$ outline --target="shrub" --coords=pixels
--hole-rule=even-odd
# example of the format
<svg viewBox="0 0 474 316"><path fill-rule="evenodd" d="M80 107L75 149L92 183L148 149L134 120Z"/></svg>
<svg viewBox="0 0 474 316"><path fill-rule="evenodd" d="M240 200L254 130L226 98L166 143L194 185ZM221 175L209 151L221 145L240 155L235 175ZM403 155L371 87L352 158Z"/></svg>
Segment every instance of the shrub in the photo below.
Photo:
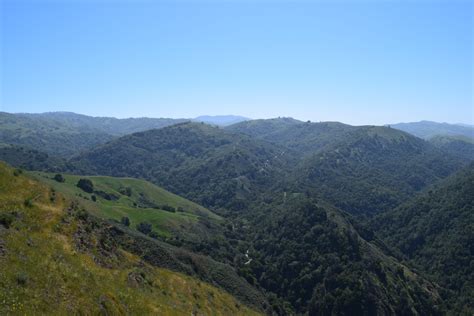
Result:
<svg viewBox="0 0 474 316"><path fill-rule="evenodd" d="M169 212L176 212L176 209L174 207L167 205L164 205L160 206L161 209Z"/></svg>
<svg viewBox="0 0 474 316"><path fill-rule="evenodd" d="M119 192L123 195L125 195L129 197L132 195L132 189L129 187L121 187L119 190Z"/></svg>
<svg viewBox="0 0 474 316"><path fill-rule="evenodd" d="M22 272L21 272L16 275L16 280L18 284L23 286L27 284L28 280L28 275L26 273Z"/></svg>
<svg viewBox="0 0 474 316"><path fill-rule="evenodd" d="M66 181L65 180L64 177L60 174L57 174L52 178L56 181L61 183Z"/></svg>
<svg viewBox="0 0 474 316"><path fill-rule="evenodd" d="M28 198L24 200L24 206L27 207L32 207L33 205L32 199L30 198Z"/></svg>
<svg viewBox="0 0 474 316"><path fill-rule="evenodd" d="M128 217L123 217L121 218L121 222L124 226L128 226L126 227L130 226L130 221Z"/></svg>
<svg viewBox="0 0 474 316"><path fill-rule="evenodd" d="M2 225L6 228L9 228L13 222L15 218L12 214L8 213L1 213L0 216L0 225Z"/></svg>
<svg viewBox="0 0 474 316"><path fill-rule="evenodd" d="M97 201L97 197L94 195L92 195L91 198L93 202L96 202Z"/></svg>
<svg viewBox="0 0 474 316"><path fill-rule="evenodd" d="M136 227L137 230L142 233L146 235L150 234L152 231L152 225L150 223L146 222L140 222Z"/></svg>
<svg viewBox="0 0 474 316"><path fill-rule="evenodd" d="M84 191L88 193L92 193L93 191L93 184L91 180L87 179L80 179L77 184L77 187L81 188Z"/></svg>
<svg viewBox="0 0 474 316"><path fill-rule="evenodd" d="M15 169L13 173L15 177L16 176L20 176L18 175L22 174L23 171L20 169Z"/></svg>

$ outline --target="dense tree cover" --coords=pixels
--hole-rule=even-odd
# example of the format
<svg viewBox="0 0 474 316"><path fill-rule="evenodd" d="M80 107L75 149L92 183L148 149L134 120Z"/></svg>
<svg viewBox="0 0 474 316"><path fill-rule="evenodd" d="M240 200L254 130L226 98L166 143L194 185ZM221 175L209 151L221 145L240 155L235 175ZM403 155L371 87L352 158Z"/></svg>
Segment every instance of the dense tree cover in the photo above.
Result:
<svg viewBox="0 0 474 316"><path fill-rule="evenodd" d="M336 122L327 122L319 123L303 122L289 118L276 118L278 119L258 120L248 121L232 125L226 128L230 131L249 135L255 138L261 139L275 143L297 151L301 155L311 154L318 151L340 139L346 136L346 134L357 129L356 127Z"/></svg>
<svg viewBox="0 0 474 316"><path fill-rule="evenodd" d="M453 292L447 294L456 314L463 313L470 316L474 313L474 163L435 187L430 189L399 207L378 216L372 221L372 226L381 237L389 244L397 248L414 266L423 271L442 286Z"/></svg>
<svg viewBox="0 0 474 316"><path fill-rule="evenodd" d="M128 135L76 157L71 161L84 173L89 173L144 178L208 207L241 210L253 199L273 185L276 180L284 178L285 166L290 166L292 157L283 148L263 142L254 140L249 137L226 132L216 127L198 123L184 123L158 130L154 130Z"/></svg>
<svg viewBox="0 0 474 316"><path fill-rule="evenodd" d="M436 314L441 312L437 306L440 302L435 291L431 293L423 288L431 285L415 277L404 267L383 254L378 248L363 239L340 211L322 202L317 202L300 195L272 205L262 205L248 218L250 222L259 223L258 226L238 226L233 229L235 234L240 233L250 241L248 256L240 257L240 272L252 283L256 283L268 290L289 301L297 312L307 312L311 315L336 315L341 314L354 315L397 314Z"/></svg>
<svg viewBox="0 0 474 316"><path fill-rule="evenodd" d="M450 154L463 159L471 161L474 160L474 134L472 138L461 136L443 136L439 135L432 137L429 141L430 143L446 152L450 153Z"/></svg>
<svg viewBox="0 0 474 316"><path fill-rule="evenodd" d="M17 114L11 114L0 112L0 143L11 144L23 146L44 152L50 155L64 157L69 157L83 150L92 148L97 145L104 143L112 139L112 136L97 129L71 126L65 122L51 120L46 117Z"/></svg>
<svg viewBox="0 0 474 316"><path fill-rule="evenodd" d="M33 149L27 147L7 144L0 144L0 160L6 162L15 167L30 170L41 170L51 172L58 172L72 169L73 168L67 161L52 154L48 154L39 150Z"/></svg>
<svg viewBox="0 0 474 316"><path fill-rule="evenodd" d="M188 120L182 119L156 118L133 118L119 119L111 117L94 117L68 112L47 112L49 113L33 114L17 114L17 116L24 117L36 121L44 122L62 125L67 125L68 127L80 130L93 130L110 135L116 136L120 136L128 134L152 129L156 129L187 121Z"/></svg>
<svg viewBox="0 0 474 316"><path fill-rule="evenodd" d="M372 214L395 207L412 195L426 186L446 177L463 166L466 162L439 150L425 141L400 131L383 127L361 127L333 143L325 149L305 159L293 174L292 181L299 190L311 190L314 194L318 194L344 210L356 215L365 214Z"/></svg>

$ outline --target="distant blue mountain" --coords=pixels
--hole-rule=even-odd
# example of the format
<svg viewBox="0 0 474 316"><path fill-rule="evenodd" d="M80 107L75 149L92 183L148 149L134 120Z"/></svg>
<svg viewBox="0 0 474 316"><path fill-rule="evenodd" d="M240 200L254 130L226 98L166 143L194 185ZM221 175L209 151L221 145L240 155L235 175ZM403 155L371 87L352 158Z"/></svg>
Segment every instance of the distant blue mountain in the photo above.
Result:
<svg viewBox="0 0 474 316"><path fill-rule="evenodd" d="M421 122L401 123L390 125L392 127L406 132L421 138L426 139L430 139L436 136L461 136L468 137L474 139L474 126L465 124L455 124L441 123L429 121L419 121Z"/></svg>
<svg viewBox="0 0 474 316"><path fill-rule="evenodd" d="M241 116L229 115L223 115L211 116L203 115L205 116L200 116L193 119L191 120L198 122L203 122L209 124L221 126L226 126L241 122L250 120L250 118L245 117Z"/></svg>

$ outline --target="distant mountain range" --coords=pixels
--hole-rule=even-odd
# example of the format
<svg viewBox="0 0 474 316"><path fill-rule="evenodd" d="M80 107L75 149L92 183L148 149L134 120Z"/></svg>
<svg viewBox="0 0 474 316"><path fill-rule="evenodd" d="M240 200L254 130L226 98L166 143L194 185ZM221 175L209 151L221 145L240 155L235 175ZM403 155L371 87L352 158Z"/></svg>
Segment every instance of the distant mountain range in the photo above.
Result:
<svg viewBox="0 0 474 316"><path fill-rule="evenodd" d="M468 137L474 139L474 126L465 124L455 124L441 123L429 121L419 121L421 122L401 123L389 125L392 127L409 133L421 138L425 139L429 139L435 136L463 136Z"/></svg>
<svg viewBox="0 0 474 316"><path fill-rule="evenodd" d="M227 126L245 121L251 120L252 119L241 116L229 115L224 115L210 116L204 115L206 116L200 116L193 119L192 118L193 121L202 122L213 125L223 126Z"/></svg>

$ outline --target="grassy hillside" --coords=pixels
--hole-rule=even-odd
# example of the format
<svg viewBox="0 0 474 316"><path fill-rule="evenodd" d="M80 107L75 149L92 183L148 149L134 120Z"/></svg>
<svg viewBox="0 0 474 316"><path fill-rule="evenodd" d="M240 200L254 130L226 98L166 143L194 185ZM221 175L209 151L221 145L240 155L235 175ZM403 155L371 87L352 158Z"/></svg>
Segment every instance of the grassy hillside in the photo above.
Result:
<svg viewBox="0 0 474 316"><path fill-rule="evenodd" d="M225 292L197 279L169 270L156 267L136 255L111 242L111 234L106 238L97 233L97 229L109 229L113 227L90 219L85 212L75 207L61 194L45 185L40 184L1 163L0 168L0 267L0 314L43 314L47 313L68 314L151 314L174 315L192 314L207 315L253 315L257 313L243 305Z"/></svg>
<svg viewBox="0 0 474 316"><path fill-rule="evenodd" d="M202 221L220 220L220 217L203 207L169 192L146 181L132 178L117 178L101 176L82 176L62 174L63 182L54 181L55 173L29 172L33 177L69 197L74 198L89 211L102 218L120 221L124 217L129 218L131 228L135 230L138 224L144 222L152 224L152 230L161 237L196 242L210 234ZM93 192L88 193L76 185L80 179L90 179L93 184Z"/></svg>
<svg viewBox="0 0 474 316"><path fill-rule="evenodd" d="M453 292L448 293L455 314L473 315L474 311L474 180L474 163L465 169L424 193L405 203L400 207L377 216L372 223L373 229L390 245L399 249L409 262L428 275L434 280Z"/></svg>

